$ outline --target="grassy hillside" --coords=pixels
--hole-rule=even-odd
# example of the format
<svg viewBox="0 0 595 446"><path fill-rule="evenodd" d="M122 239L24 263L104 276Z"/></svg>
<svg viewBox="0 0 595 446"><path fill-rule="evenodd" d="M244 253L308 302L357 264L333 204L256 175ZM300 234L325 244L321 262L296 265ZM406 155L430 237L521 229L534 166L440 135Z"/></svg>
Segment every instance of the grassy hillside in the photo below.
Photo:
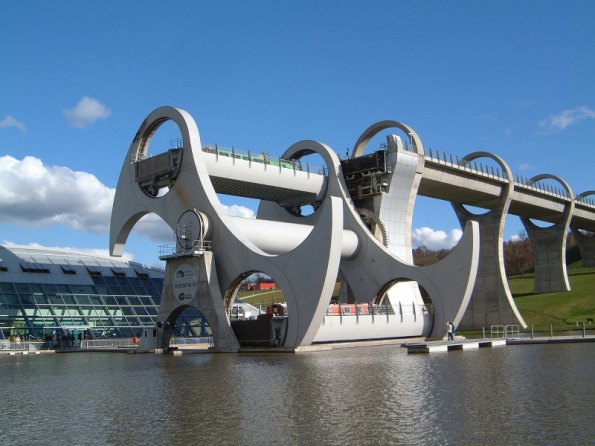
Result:
<svg viewBox="0 0 595 446"><path fill-rule="evenodd" d="M552 323L555 331L577 330L577 321L582 328L581 322L585 322L587 328L595 329L595 323L589 326L588 319L595 319L595 273L583 269L569 268L570 280L572 290L568 292L552 293L532 295L534 280L533 276L518 276L509 279L509 285L517 306L526 322L529 326L533 325L535 331L549 331Z"/></svg>
<svg viewBox="0 0 595 446"><path fill-rule="evenodd" d="M275 289L276 290L254 291L247 291L238 293L238 296L247 303L248 303L257 307L262 307L263 311L269 305L278 302L285 302L284 297L281 290Z"/></svg>
<svg viewBox="0 0 595 446"><path fill-rule="evenodd" d="M271 304L285 301L284 295L280 289L274 289L276 290L256 291L244 291L239 293L238 296L247 303L264 309ZM333 298L338 297L340 290L340 283L336 283L334 292L333 293Z"/></svg>

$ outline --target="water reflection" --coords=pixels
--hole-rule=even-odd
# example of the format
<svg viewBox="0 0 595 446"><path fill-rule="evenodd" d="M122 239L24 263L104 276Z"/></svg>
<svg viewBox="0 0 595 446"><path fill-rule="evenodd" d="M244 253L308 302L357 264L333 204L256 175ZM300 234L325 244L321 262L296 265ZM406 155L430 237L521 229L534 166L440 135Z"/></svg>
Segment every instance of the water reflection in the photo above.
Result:
<svg viewBox="0 0 595 446"><path fill-rule="evenodd" d="M589 442L595 433L594 420L587 398L594 390L590 372L595 366L592 344L514 346L430 355L407 355L404 349L394 346L358 348L315 353L239 355L234 354L170 356L85 353L50 355L0 357L0 371L4 413L2 420L3 444L74 443L81 445L120 444L328 444L561 444Z"/></svg>

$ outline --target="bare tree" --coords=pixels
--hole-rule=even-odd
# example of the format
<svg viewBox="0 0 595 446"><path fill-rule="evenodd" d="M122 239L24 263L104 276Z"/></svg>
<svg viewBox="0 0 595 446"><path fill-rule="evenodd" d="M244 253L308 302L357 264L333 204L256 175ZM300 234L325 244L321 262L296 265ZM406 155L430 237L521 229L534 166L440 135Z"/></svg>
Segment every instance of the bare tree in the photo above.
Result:
<svg viewBox="0 0 595 446"><path fill-rule="evenodd" d="M520 274L528 271L534 268L534 263L532 247L526 232L522 229L517 236L506 242L505 241L503 246L505 269L508 274Z"/></svg>

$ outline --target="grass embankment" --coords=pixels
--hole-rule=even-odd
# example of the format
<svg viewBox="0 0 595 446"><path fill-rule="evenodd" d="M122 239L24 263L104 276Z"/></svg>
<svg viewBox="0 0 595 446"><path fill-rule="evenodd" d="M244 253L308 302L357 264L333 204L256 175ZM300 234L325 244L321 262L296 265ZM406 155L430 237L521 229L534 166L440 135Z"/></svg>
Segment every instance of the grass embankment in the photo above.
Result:
<svg viewBox="0 0 595 446"><path fill-rule="evenodd" d="M534 331L549 331L552 324L554 331L562 331L577 330L577 321L581 329L583 321L588 329L595 329L595 324L589 324L589 319L595 320L595 273L583 269L569 268L569 278L571 285L571 291L541 294L533 294L534 276L518 276L509 278L509 285L517 307L528 325L534 327Z"/></svg>
<svg viewBox="0 0 595 446"><path fill-rule="evenodd" d="M243 300L243 301L256 307L260 307L264 310L269 305L275 303L285 302L284 295L280 289L273 290L266 290L260 291L256 290L252 291L243 291L238 293L238 297ZM333 298L339 297L340 287L340 283L336 283Z"/></svg>
<svg viewBox="0 0 595 446"><path fill-rule="evenodd" d="M238 297L245 302L258 308L260 307L264 310L268 305L279 302L285 302L285 300L282 291L278 289L273 290L253 291L245 291L238 293Z"/></svg>

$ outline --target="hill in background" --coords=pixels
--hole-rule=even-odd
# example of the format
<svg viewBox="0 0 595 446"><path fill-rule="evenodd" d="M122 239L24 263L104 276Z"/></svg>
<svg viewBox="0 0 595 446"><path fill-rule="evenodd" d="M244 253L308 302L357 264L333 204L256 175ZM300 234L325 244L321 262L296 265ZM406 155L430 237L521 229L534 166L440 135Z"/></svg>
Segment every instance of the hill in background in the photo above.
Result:
<svg viewBox="0 0 595 446"><path fill-rule="evenodd" d="M568 270L571 287L571 291L554 293L538 294L533 294L534 276L530 274L513 276L509 278L509 285L517 306L526 322L529 326L533 325L535 331L549 331L552 325L555 332L582 329L582 323L586 324L587 329L595 328L593 321L595 317L595 268L582 268L582 260L568 266Z"/></svg>

